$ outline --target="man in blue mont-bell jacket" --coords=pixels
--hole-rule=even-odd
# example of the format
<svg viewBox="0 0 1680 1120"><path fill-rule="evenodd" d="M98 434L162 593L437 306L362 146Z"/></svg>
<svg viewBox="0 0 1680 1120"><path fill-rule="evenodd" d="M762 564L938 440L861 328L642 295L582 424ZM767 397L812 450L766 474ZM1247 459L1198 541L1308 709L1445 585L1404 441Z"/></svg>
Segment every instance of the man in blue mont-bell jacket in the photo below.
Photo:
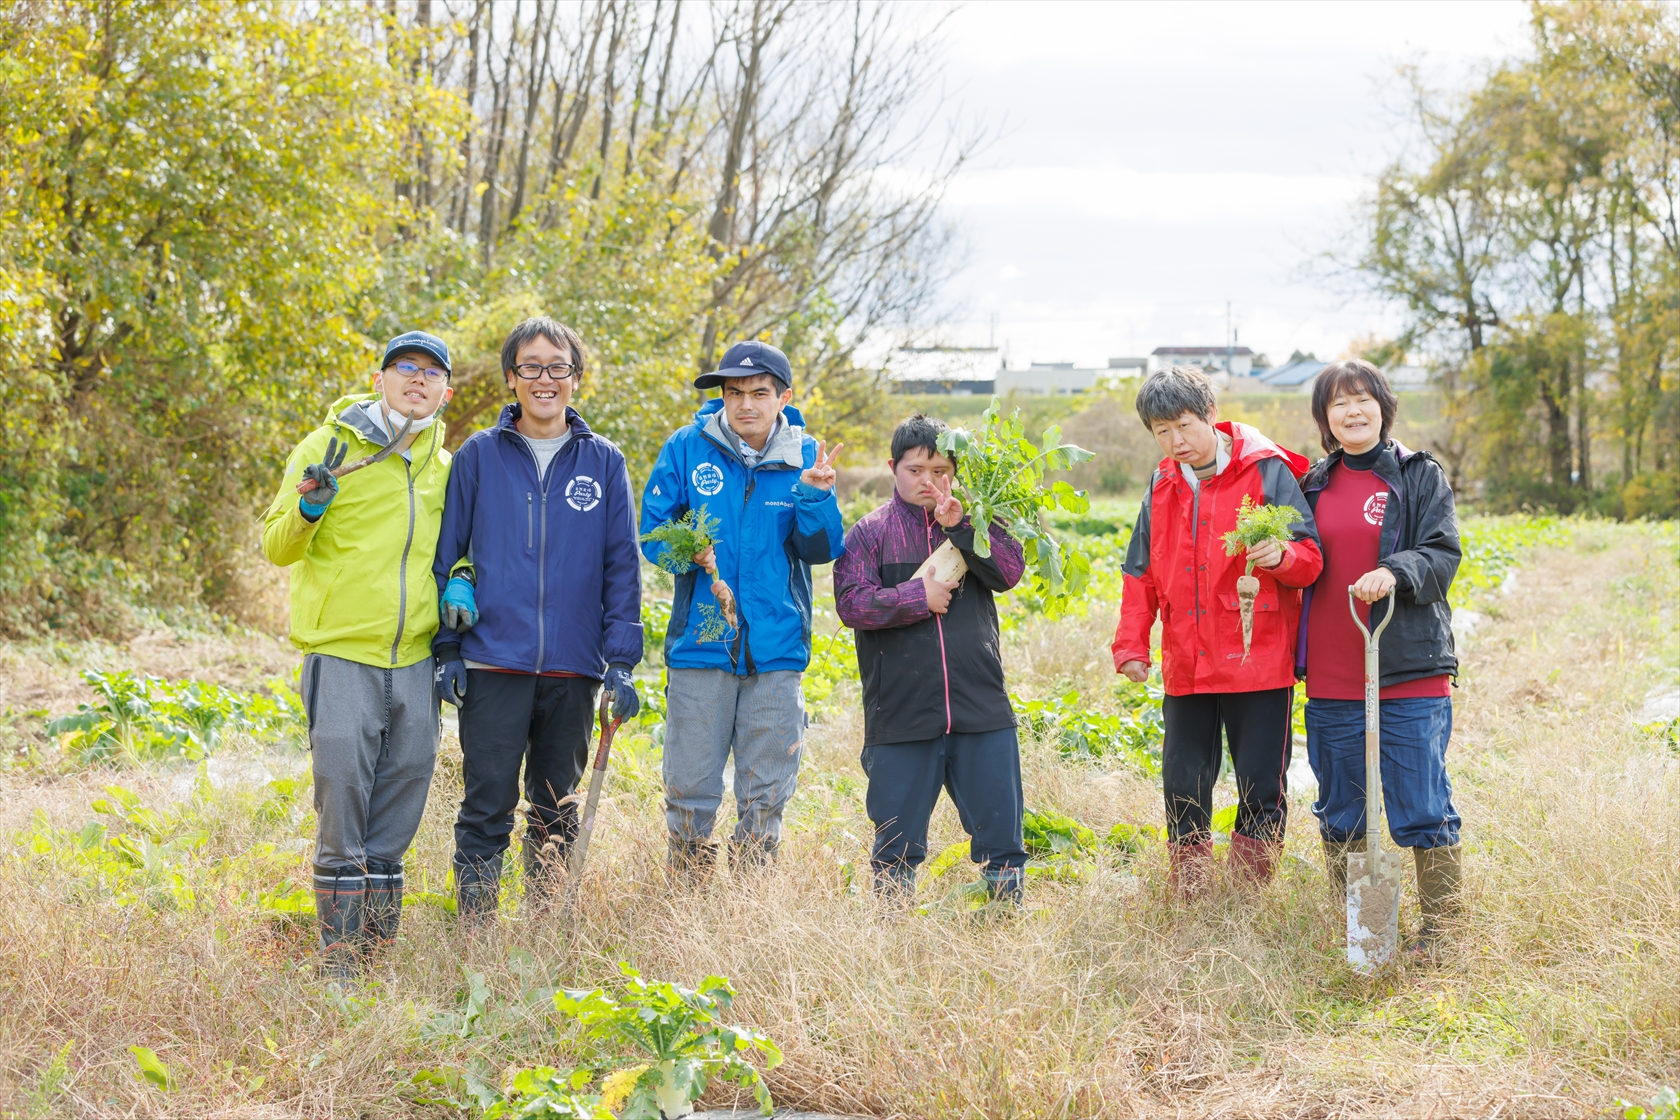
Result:
<svg viewBox="0 0 1680 1120"><path fill-rule="evenodd" d="M631 718L640 706L630 674L643 655L640 567L632 492L623 454L612 442L593 433L569 403L584 370L583 343L572 329L543 316L518 324L505 342L500 361L517 402L504 407L496 426L471 435L454 457L434 566L443 617L435 642L437 695L458 707L465 788L454 833L458 914L471 921L496 913L503 854L509 846L524 764L524 795L530 804L521 852L528 902L550 892L578 827L577 804L567 801L588 765L591 722L602 683L612 693L614 718Z"/></svg>
<svg viewBox="0 0 1680 1120"><path fill-rule="evenodd" d="M682 875L702 878L716 862L712 833L722 799L725 766L733 747L738 820L732 840L732 855L747 866L761 865L777 851L783 808L795 790L806 722L801 681L811 653L812 565L830 563L844 552L843 527L833 485L839 444L831 451L804 433L802 415L790 406L792 376L787 357L774 346L754 341L732 345L718 370L695 379L696 389L722 388L722 399L707 401L694 420L667 439L644 492L640 522L643 533L701 507L718 522L714 545L678 576L665 646L668 709L663 761L671 867ZM710 576L721 576L736 598L736 625L723 628ZM656 564L666 555L664 543L647 542L643 552Z"/></svg>

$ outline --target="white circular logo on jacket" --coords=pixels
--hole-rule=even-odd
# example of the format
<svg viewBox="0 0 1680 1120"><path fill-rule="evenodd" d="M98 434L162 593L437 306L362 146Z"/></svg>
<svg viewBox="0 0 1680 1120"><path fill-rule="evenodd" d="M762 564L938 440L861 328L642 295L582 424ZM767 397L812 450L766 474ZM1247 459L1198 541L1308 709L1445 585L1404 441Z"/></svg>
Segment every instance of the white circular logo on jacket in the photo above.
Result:
<svg viewBox="0 0 1680 1120"><path fill-rule="evenodd" d="M710 462L703 462L692 471L691 480L695 489L704 496L714 496L720 492L724 484L724 474L718 466Z"/></svg>
<svg viewBox="0 0 1680 1120"><path fill-rule="evenodd" d="M586 512L592 509L600 502L603 492L599 483L587 476L578 475L568 482L564 492L566 500L571 507L581 512Z"/></svg>
<svg viewBox="0 0 1680 1120"><path fill-rule="evenodd" d="M1383 522L1388 496L1388 492L1379 492L1370 496L1365 503L1363 513L1368 524L1379 527Z"/></svg>

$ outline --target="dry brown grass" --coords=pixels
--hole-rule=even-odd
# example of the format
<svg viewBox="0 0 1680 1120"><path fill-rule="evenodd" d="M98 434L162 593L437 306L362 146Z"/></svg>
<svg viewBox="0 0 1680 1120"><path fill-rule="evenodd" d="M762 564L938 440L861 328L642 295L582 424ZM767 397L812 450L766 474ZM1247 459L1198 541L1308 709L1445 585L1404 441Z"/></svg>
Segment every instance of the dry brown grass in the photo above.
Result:
<svg viewBox="0 0 1680 1120"><path fill-rule="evenodd" d="M1571 547L1537 552L1468 651L1452 761L1468 846L1469 910L1457 949L1433 967L1409 966L1367 983L1342 965L1340 915L1325 886L1310 815L1295 803L1283 876L1259 896L1229 891L1185 908L1164 902L1160 857L1103 866L1086 883L1034 884L1026 915L978 921L927 890L928 913L896 917L873 906L854 871L866 858L855 715L815 726L780 868L768 876L716 879L708 891L674 894L664 885L656 772L626 753L617 769L577 913L515 921L471 938L435 907L410 908L403 938L356 1003L334 1005L312 979L308 930L266 919L241 892L264 886L261 861L202 875L196 910L121 906L44 855L9 845L0 864L0 1107L25 1111L50 1056L73 1041L64 1093L42 1101L41 1115L372 1116L426 1114L398 1089L414 1069L448 1063L566 1063L578 1056L567 1033L523 994L546 984L596 985L628 959L649 975L691 983L713 971L734 979L737 1017L771 1033L788 1057L770 1079L780 1104L881 1116L1582 1116L1680 1079L1680 788L1674 755L1629 719L1648 689L1675 680L1677 582L1672 537L1641 526L1583 525ZM1135 777L1070 766L1037 745L1025 757L1029 799L1097 825L1160 819L1159 792ZM1030 695L1067 680L1102 689L1112 619L1103 610L1087 621L1032 627L1010 639L1011 682ZM309 820L258 824L253 791L229 786L199 809L211 836L195 867L309 833ZM72 782L80 795L110 777L12 772L0 785L14 827L38 804L58 827L77 828L92 814L51 790ZM419 879L443 880L459 756L444 758L414 857ZM435 1016L458 1008L466 968L483 974L495 997L477 1035L428 1031ZM167 1095L136 1080L129 1044L153 1047L181 1082ZM127 773L120 778L160 805L181 777ZM34 673L31 650L0 653L0 688ZM937 841L961 835L947 805L934 820ZM301 872L305 853L282 850L274 859Z"/></svg>

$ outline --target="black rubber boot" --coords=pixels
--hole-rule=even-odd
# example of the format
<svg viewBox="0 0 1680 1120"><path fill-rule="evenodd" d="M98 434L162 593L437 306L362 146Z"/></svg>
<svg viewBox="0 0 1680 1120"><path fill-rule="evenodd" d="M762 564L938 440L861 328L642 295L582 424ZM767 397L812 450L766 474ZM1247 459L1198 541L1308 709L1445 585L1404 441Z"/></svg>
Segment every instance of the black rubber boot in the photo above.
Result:
<svg viewBox="0 0 1680 1120"><path fill-rule="evenodd" d="M521 849L521 868L524 880L525 902L527 906L544 906L550 901L559 885L564 882L568 871L569 847L551 837L546 839L533 830L526 830Z"/></svg>
<svg viewBox="0 0 1680 1120"><path fill-rule="evenodd" d="M917 868L908 864L896 863L887 865L872 865L872 889L875 896L881 903L894 908L907 908L915 903Z"/></svg>
<svg viewBox="0 0 1680 1120"><path fill-rule="evenodd" d="M354 869L327 869L316 867L312 876L322 949L321 978L332 984L348 984L359 976L359 954L364 933L366 878Z"/></svg>
<svg viewBox="0 0 1680 1120"><path fill-rule="evenodd" d="M399 930L404 890L404 872L401 864L370 862L366 880L366 890L363 929L363 948L368 951L376 951L394 944Z"/></svg>
<svg viewBox="0 0 1680 1120"><path fill-rule="evenodd" d="M501 855L492 860L468 864L455 863L457 918L470 926L474 926L495 920L499 909L499 886L501 871Z"/></svg>
<svg viewBox="0 0 1680 1120"><path fill-rule="evenodd" d="M984 868L983 875L990 900L996 902L1017 905L1022 903L1024 896L1024 869L1019 867Z"/></svg>

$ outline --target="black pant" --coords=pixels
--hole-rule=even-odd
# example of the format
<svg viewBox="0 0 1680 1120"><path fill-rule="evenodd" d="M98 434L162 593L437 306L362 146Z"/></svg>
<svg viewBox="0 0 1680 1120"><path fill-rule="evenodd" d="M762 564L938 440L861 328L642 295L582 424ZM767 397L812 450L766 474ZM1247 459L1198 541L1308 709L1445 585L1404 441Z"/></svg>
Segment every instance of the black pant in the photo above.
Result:
<svg viewBox="0 0 1680 1120"><path fill-rule="evenodd" d="M1023 795L1016 727L977 733L953 733L917 742L864 746L860 760L867 776L866 808L876 830L871 862L880 871L903 865L913 869L925 859L928 824L942 788L950 794L963 828L971 835L970 859L992 870L1024 866L1027 858L1022 845Z"/></svg>
<svg viewBox="0 0 1680 1120"><path fill-rule="evenodd" d="M1250 838L1272 843L1282 841L1286 822L1286 773L1290 758L1292 687L1258 691L1167 696L1163 702L1165 734L1162 756L1163 784L1169 839L1175 843L1198 843L1211 839L1212 789L1219 777L1222 749L1220 733L1222 725L1229 743L1239 802L1234 831Z"/></svg>
<svg viewBox="0 0 1680 1120"><path fill-rule="evenodd" d="M589 762L589 738L600 682L587 678L565 678L469 669L466 700L459 713L465 791L455 827L457 877L500 866L500 856L508 849L518 800L521 762L525 770L524 793L529 803L526 843L540 846L551 838L566 846L577 835L577 805L559 803L575 790Z"/></svg>

